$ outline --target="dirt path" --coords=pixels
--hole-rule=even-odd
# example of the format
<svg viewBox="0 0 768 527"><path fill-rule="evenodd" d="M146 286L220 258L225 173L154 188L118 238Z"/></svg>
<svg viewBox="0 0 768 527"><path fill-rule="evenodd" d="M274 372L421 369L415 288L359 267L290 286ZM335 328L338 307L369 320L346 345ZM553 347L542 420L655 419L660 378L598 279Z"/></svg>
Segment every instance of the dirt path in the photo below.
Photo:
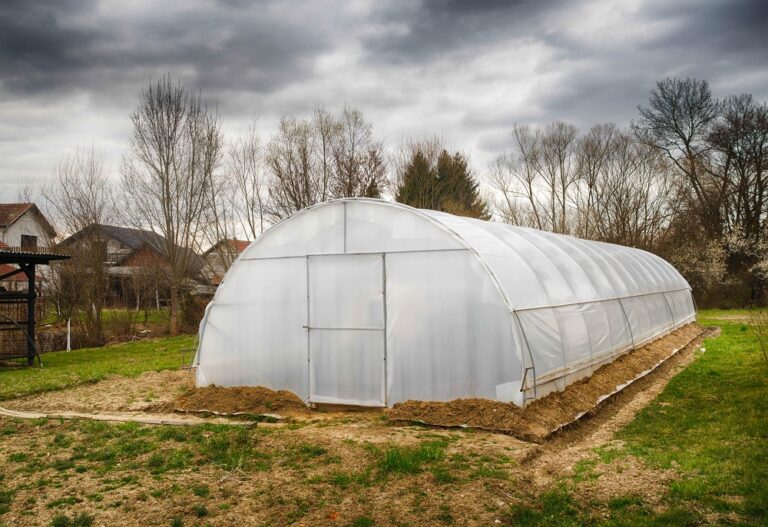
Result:
<svg viewBox="0 0 768 527"><path fill-rule="evenodd" d="M620 447L622 443L614 438L615 433L632 421L637 414L661 393L670 380L693 361L703 339L718 333L720 329L711 329L693 341L649 375L637 381L577 422L553 436L543 444L532 447L521 461L521 467L525 467L526 480L539 491L549 488L562 477L574 475L580 463L594 463L594 474L600 476L582 486L582 490L591 498L604 499L623 494L634 494L643 496L647 501L654 502L659 498L668 481L677 477L674 471L650 470L635 458L625 457L608 464L600 462L595 448L611 449Z"/></svg>

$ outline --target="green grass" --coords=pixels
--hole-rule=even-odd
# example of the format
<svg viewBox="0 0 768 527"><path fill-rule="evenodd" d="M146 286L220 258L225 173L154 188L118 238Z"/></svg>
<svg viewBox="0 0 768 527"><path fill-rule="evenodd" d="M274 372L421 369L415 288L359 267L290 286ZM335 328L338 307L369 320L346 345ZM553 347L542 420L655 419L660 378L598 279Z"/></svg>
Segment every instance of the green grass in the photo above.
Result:
<svg viewBox="0 0 768 527"><path fill-rule="evenodd" d="M672 379L661 394L616 435L623 443L623 447L594 449L600 461L607 463L629 454L635 455L653 468L677 470L681 477L669 483L660 508L647 506L641 497L633 495L620 496L603 503L579 503L573 497L573 489L594 479L595 460L582 461L574 467L574 474L560 486L540 495L532 503L516 504L502 520L508 525L567 527L587 525L610 526L688 526L718 524L727 525L768 525L768 367L758 349L755 338L746 322L749 313L743 310L704 310L699 313L699 324L721 326L722 336L705 340L702 345L705 349L690 366ZM735 521L729 514L741 519Z"/></svg>
<svg viewBox="0 0 768 527"><path fill-rule="evenodd" d="M721 317L746 316L746 311L717 311L701 311L699 318L700 324L721 326L722 334L719 338L707 339L702 345L706 351L690 366L670 381L665 390L617 436L624 441L629 452L660 468L675 467L684 477L670 485L670 502L677 506L723 512L733 511L757 525L768 517L768 367L758 350L754 336L745 323Z"/></svg>
<svg viewBox="0 0 768 527"><path fill-rule="evenodd" d="M149 309L147 312L147 324L168 324L170 321L170 315L169 310L165 308L158 309ZM111 308L102 310L102 322L107 330L111 322L114 317L123 315L128 309ZM42 320L41 324L52 324L59 321L55 311L51 309ZM135 311L131 309L135 315L135 319L137 323L144 323L144 310Z"/></svg>
<svg viewBox="0 0 768 527"><path fill-rule="evenodd" d="M424 465L440 461L444 458L447 442L442 440L431 440L425 441L414 447L392 446L376 452L378 459L378 467L382 475L386 475L394 473L403 474L413 474L421 472Z"/></svg>
<svg viewBox="0 0 768 527"><path fill-rule="evenodd" d="M55 352L42 355L43 368L37 366L17 369L0 368L0 401L42 392L57 390L80 384L98 381L110 375L134 377L146 371L157 371L177 368L182 365L180 349L194 346L195 336L180 336L162 339L141 341L112 345L100 348L87 348L66 352ZM191 361L191 355L187 353L187 359Z"/></svg>
<svg viewBox="0 0 768 527"><path fill-rule="evenodd" d="M619 444L595 449L596 458L576 463L573 475L544 493L498 512L503 525L554 526L694 526L716 522L743 525L768 525L768 371L747 323L747 311L702 311L699 322L722 327L722 336L704 341L705 352L667 385L664 391L618 434ZM60 423L54 420L10 421L0 430L0 436L25 435L34 427L51 428L37 449L7 451L7 470L25 475L25 488L0 488L0 516L14 503L23 503L25 489L53 487L83 471L102 478L98 493L81 498L110 505L119 489L137 486L136 474L152 475L158 486L145 490L152 497L182 493L190 499L187 522L198 524L198 518L214 517L225 504L215 505L212 488L197 482L181 486L161 484L165 477L213 465L225 471L304 470L319 469L319 473L299 475L310 485L329 485L340 495L387 482L387 478L417 478L437 484L437 493L449 495L458 485L473 484L476 478L486 479L490 485L516 485L514 462L505 456L485 455L449 448L454 437L431 432L420 435L418 444L374 446L360 442L360 455L367 463L352 470L339 461L334 444L296 443L285 449L269 448L268 430L210 425L183 427L157 427L89 421ZM44 355L45 367L0 371L0 400L95 381L111 374L132 376L147 371L179 367L179 348L192 346L193 337L182 337ZM591 484L598 476L597 463L609 463L628 455L635 455L653 468L674 469L681 476L667 485L660 506L646 504L643 497L627 493L604 502L585 502L575 490ZM76 525L75 518L58 513L77 505L73 497L44 502L64 525ZM460 513L447 507L432 517L432 524L460 523ZM291 502L293 520L303 517L311 502ZM361 515L352 525L373 525L371 518ZM286 426L281 433L290 434L293 428Z"/></svg>
<svg viewBox="0 0 768 527"><path fill-rule="evenodd" d="M563 488L556 488L539 495L536 505L514 505L508 514L503 516L503 524L511 526L542 527L576 527L589 526L612 527L692 527L704 524L698 511L674 507L661 511L655 511L642 505L642 501L631 497L612 500L607 513L601 514L577 504L569 492Z"/></svg>

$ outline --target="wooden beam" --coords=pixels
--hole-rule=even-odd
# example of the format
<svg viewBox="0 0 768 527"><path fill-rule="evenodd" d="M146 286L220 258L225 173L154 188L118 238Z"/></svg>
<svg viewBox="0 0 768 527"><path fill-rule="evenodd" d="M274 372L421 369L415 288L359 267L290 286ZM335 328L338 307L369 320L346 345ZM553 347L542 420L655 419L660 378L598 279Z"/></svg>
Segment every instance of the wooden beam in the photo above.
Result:
<svg viewBox="0 0 768 527"><path fill-rule="evenodd" d="M28 279L27 304L27 335L28 339L27 362L30 366L34 364L34 358L36 354L35 327L35 312L36 294L35 271L35 266L32 262L23 266L24 271Z"/></svg>

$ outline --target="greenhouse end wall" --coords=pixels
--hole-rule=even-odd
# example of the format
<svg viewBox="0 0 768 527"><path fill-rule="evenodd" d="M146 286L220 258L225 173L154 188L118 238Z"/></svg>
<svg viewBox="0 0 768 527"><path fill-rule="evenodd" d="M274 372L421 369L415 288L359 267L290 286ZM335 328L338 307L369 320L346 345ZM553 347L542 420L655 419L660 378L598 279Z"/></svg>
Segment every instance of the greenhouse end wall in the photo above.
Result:
<svg viewBox="0 0 768 527"><path fill-rule="evenodd" d="M306 402L383 406L410 399L443 401L463 397L479 397L513 402L519 405L578 380L626 350L692 321L695 317L688 283L666 261L642 251L418 209L378 200L350 199L321 204L300 212L269 229L242 254L229 271L208 308L200 329L200 342L196 359L198 385L257 385L293 391Z"/></svg>

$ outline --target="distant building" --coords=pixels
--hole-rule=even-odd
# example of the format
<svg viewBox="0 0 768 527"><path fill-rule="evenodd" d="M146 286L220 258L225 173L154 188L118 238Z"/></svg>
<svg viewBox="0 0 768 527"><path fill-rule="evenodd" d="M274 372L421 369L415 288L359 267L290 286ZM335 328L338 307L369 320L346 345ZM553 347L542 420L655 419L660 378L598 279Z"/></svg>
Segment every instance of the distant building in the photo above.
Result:
<svg viewBox="0 0 768 527"><path fill-rule="evenodd" d="M221 282L228 269L237 258L249 245L251 241L232 239L222 239L203 253L204 265L203 273L211 285L218 286Z"/></svg>
<svg viewBox="0 0 768 527"><path fill-rule="evenodd" d="M157 271L169 267L165 246L166 242L164 237L151 231L100 224L92 224L70 236L56 246L73 254L73 264L77 261L78 245L83 244L99 244L102 248L102 260L110 281L110 290L116 299L125 298L129 287L129 280L144 275L158 275ZM189 286L194 289L203 277L203 259L193 251L188 249L181 249L180 254L190 259Z"/></svg>
<svg viewBox="0 0 768 527"><path fill-rule="evenodd" d="M0 207L0 240L9 247L32 248L52 246L56 233L54 228L34 203L2 203Z"/></svg>
<svg viewBox="0 0 768 527"><path fill-rule="evenodd" d="M28 279L24 273L11 274L14 270L18 269L18 265L3 263L0 266L0 292L5 291L10 291L19 292L26 291L28 287ZM36 274L36 280L42 284L44 279L42 274L38 271ZM11 247L3 242L0 242L0 250L4 249L7 250Z"/></svg>
<svg viewBox="0 0 768 527"><path fill-rule="evenodd" d="M37 206L33 203L0 203L0 249L18 248L32 250L52 246L56 233L54 228ZM27 291L27 278L22 274L16 274L0 279L0 291ZM41 288L45 288L44 281L47 276L48 267L38 270L37 279ZM12 264L0 264L0 276L8 274L18 267Z"/></svg>

